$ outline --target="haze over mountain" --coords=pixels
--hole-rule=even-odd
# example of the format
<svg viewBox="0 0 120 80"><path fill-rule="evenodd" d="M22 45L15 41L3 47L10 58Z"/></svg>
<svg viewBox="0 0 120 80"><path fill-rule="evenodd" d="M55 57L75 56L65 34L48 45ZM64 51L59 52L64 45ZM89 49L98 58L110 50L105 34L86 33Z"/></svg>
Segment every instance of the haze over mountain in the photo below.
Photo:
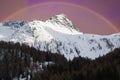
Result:
<svg viewBox="0 0 120 80"><path fill-rule="evenodd" d="M32 46L41 51L44 51L54 53L58 53L63 54L69 61L69 59L71 60L75 57L81 56L83 57L87 57L93 59L94 59L100 56L104 55L109 52L113 51L115 48L119 48L120 46L120 35L119 33L110 35L104 35L106 36L101 35L91 34L86 34L82 32L79 31L74 24L63 14L59 14L61 15L56 15L45 21L39 20L34 20L30 22L24 21L9 21L0 24L0 40L3 41L10 41L15 42L24 43L30 46Z"/></svg>

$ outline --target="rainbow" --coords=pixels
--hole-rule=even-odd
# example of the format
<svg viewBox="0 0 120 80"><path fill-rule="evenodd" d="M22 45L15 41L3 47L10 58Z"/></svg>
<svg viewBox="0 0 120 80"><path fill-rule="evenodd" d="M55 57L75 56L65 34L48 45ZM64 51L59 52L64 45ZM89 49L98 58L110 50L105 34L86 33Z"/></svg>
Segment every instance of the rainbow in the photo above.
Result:
<svg viewBox="0 0 120 80"><path fill-rule="evenodd" d="M113 24L104 17L98 13L90 9L83 6L71 3L61 2L44 2L42 3L37 4L30 6L28 6L17 11L10 15L5 19L1 22L3 22L10 19L10 18L19 13L27 9L36 7L40 5L46 5L53 4L57 4L68 5L77 7L85 10L88 11L93 14L97 16L103 20L108 24L110 25L113 30L115 30L115 32L120 32L120 30Z"/></svg>

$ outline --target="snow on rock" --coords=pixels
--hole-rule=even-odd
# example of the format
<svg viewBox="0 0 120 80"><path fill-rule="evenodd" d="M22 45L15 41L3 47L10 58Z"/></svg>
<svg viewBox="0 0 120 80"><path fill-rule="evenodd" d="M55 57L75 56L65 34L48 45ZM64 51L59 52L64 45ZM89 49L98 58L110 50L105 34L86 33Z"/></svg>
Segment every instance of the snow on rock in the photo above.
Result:
<svg viewBox="0 0 120 80"><path fill-rule="evenodd" d="M84 34L77 29L75 27L73 24L65 15L61 14L62 15L57 15L45 21L35 20L30 22L22 21L9 21L2 24L1 22L0 27L0 40L3 41L10 41L24 43L30 46L32 46L36 48L37 49L44 51L49 51L53 53L58 53L63 54L69 61L69 59L71 60L75 57L81 56L83 57L87 57L93 59L94 59L100 56L104 55L109 52L116 48L119 48L120 46L120 35L119 33L111 35L101 36L102 35L88 34Z"/></svg>

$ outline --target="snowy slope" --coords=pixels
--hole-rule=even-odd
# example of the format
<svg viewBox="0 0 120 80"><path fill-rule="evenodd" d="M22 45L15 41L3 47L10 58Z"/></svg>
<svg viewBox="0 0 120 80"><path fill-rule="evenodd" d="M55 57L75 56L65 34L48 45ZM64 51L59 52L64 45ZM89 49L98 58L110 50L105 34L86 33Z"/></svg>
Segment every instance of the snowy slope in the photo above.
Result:
<svg viewBox="0 0 120 80"><path fill-rule="evenodd" d="M120 33L116 34L104 36L91 34L84 34L77 29L75 27L72 23L65 15L61 14L62 15L57 15L45 21L35 20L31 22L21 21L9 21L2 24L0 24L0 40L6 41L10 41L23 43L33 46L37 49L44 51L49 51L53 53L58 53L62 54L68 59L72 59L79 56L86 57L93 59L95 59L95 58L103 55L111 51L116 48L120 47Z"/></svg>

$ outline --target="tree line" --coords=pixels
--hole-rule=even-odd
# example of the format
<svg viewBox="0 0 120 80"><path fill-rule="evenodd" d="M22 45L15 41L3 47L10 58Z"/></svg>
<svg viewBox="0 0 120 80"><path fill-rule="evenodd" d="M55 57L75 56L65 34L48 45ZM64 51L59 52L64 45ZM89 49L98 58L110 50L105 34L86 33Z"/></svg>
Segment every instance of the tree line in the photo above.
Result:
<svg viewBox="0 0 120 80"><path fill-rule="evenodd" d="M38 50L33 47L30 47L24 44L10 42L6 42L2 41L0 43L0 80L11 80L15 78L16 78L19 80L19 78L26 78L26 80L29 80L29 76L31 80L120 80L120 48L118 48L111 52L106 55L105 55L94 60L88 59L90 58L76 57L72 60L67 60L63 55L56 53L47 52L41 51ZM45 62L49 62L47 63L49 64L45 65ZM49 63L50 62L54 63L53 64Z"/></svg>

